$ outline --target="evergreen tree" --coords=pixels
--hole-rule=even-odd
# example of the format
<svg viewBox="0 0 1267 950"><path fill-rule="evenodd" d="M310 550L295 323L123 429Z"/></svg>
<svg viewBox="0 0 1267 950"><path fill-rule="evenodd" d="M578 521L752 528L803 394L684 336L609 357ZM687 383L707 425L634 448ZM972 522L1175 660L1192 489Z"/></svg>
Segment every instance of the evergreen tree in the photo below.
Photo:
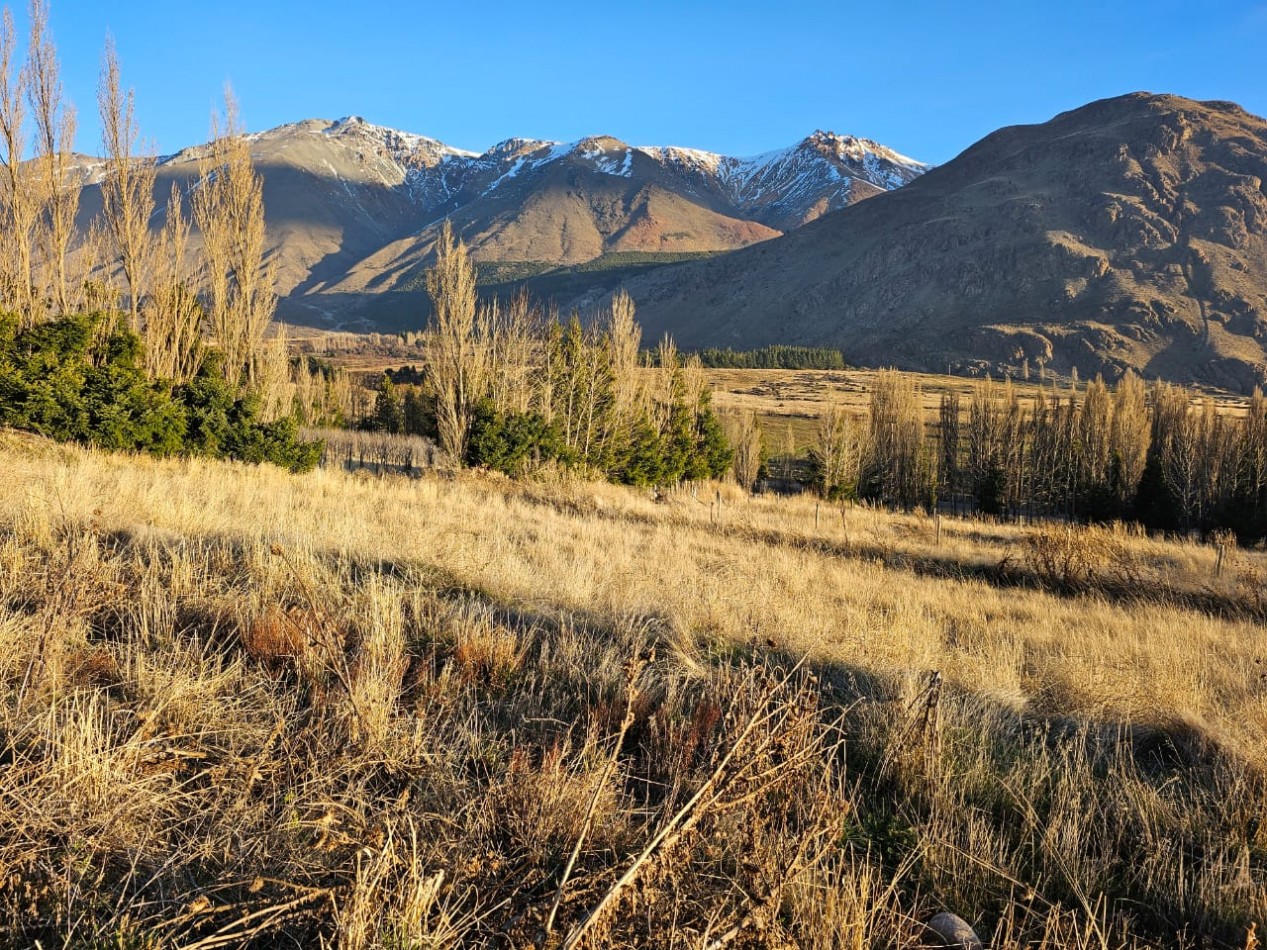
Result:
<svg viewBox="0 0 1267 950"><path fill-rule="evenodd" d="M395 434L404 432L404 408L390 375L384 374L380 380L374 408L369 427L374 430Z"/></svg>

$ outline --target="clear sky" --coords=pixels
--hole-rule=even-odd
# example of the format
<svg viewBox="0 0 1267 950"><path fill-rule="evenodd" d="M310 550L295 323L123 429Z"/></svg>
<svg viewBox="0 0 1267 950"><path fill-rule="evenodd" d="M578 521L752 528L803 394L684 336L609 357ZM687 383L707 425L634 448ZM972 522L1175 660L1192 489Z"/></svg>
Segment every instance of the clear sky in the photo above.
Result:
<svg viewBox="0 0 1267 950"><path fill-rule="evenodd" d="M895 4L782 0L584 2L445 2L389 0L225 0L203 5L172 0L51 0L53 32L62 57L66 89L81 111L80 150L99 150L94 88L106 31L115 35L126 84L135 87L142 131L164 153L206 138L209 113L226 79L235 85L247 125L254 130L304 118L355 115L478 151L511 135L569 141L590 134L612 134L632 144L679 144L744 156L791 144L817 128L871 137L923 161L944 162L997 126L1039 121L1088 101L1141 89L1237 101L1260 116L1267 113L1267 2L1066 0ZM19 30L25 31L25 0L14 3Z"/></svg>

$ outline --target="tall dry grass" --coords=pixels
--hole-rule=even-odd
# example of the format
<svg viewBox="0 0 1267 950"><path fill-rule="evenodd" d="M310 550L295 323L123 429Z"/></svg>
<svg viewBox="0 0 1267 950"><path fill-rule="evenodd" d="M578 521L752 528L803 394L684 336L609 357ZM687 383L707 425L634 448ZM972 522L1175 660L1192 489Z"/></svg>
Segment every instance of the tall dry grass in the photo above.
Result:
<svg viewBox="0 0 1267 950"><path fill-rule="evenodd" d="M1252 598L1262 555L1242 551L1215 576L1211 549L1111 532L1078 536L1091 567L1077 577L1051 576L1029 530L946 518L939 537L929 519L724 494L719 516L712 489L659 499L605 485L429 476L413 480L101 455L3 435L0 513L0 916L16 945L229 946L464 947L468 946L915 947L927 940L921 923L940 908L964 915L993 947L1246 946L1250 925L1267 917L1267 853L1263 777L1267 732L1267 640Z"/></svg>

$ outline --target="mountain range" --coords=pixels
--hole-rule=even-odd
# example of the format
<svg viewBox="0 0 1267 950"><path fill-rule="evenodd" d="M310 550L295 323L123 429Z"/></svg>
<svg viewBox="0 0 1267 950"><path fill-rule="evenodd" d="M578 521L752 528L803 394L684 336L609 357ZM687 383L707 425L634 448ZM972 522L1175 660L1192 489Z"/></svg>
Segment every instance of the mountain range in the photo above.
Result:
<svg viewBox="0 0 1267 950"><path fill-rule="evenodd" d="M851 362L944 372L1008 374L1039 370L1114 378L1126 371L1244 391L1267 379L1267 123L1232 103L1135 93L1090 103L1040 124L1002 128L935 169L867 139L817 131L789 148L746 159L678 147L634 147L606 135L565 143L510 138L478 154L355 118L302 121L248 136L264 185L271 259L277 267L280 318L316 327L361 330L417 329L430 312L422 281L439 228L447 218L472 250L484 294L504 294L523 286L566 309L591 307L622 286L633 295L648 340L670 332L683 347L726 346L744 349L775 343L840 347ZM159 160L158 196L165 196L173 180L193 186L201 145ZM88 189L83 214L100 204Z"/></svg>
<svg viewBox="0 0 1267 950"><path fill-rule="evenodd" d="M907 183L929 167L870 140L818 131L789 148L746 159L679 147L633 147L609 136L593 136L570 144L513 137L478 154L351 117L335 121L312 119L248 135L252 154L263 180L270 255L277 269L280 318L324 327L352 329L418 328L429 311L422 278L443 220L449 219L481 265L482 284L512 286L524 279L544 279L551 294L550 277L582 269L585 289L603 291L631 272L670 261L736 249L771 239L817 218ZM159 159L157 195L166 196L173 180L192 186L202 145ZM90 191L84 198L85 215L100 205Z"/></svg>
<svg viewBox="0 0 1267 950"><path fill-rule="evenodd" d="M778 239L703 262L666 268L626 281L649 336L671 330L680 345L751 347L772 343L840 346L850 361L936 371L1011 373L1044 365L1061 374L1118 376L1130 368L1149 377L1202 382L1242 392L1267 380L1267 122L1232 103L1139 93L1089 103L1041 124L1003 128L898 190L824 216Z"/></svg>

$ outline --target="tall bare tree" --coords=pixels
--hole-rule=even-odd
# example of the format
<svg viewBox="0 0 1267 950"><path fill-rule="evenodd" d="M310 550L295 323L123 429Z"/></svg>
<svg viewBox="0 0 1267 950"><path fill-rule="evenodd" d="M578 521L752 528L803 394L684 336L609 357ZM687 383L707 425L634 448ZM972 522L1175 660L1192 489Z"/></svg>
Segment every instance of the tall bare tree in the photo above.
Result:
<svg viewBox="0 0 1267 950"><path fill-rule="evenodd" d="M133 331L140 332L142 300L148 289L153 247L149 225L154 208L155 165L152 157L137 155L139 133L135 118L133 90L122 91L119 62L113 40L108 36L98 88L98 101L102 130L102 141L107 169L101 188L104 216L118 256L118 261L127 283L130 324Z"/></svg>
<svg viewBox="0 0 1267 950"><path fill-rule="evenodd" d="M200 363L201 324L203 311L196 294L186 279L186 257L191 223L183 211L181 192L178 184L173 184L168 202L159 252L154 254L150 290L145 302L143 316L147 369L151 375L181 382L187 381L197 373Z"/></svg>
<svg viewBox="0 0 1267 950"><path fill-rule="evenodd" d="M32 0L30 7L31 32L28 54L26 91L35 126L35 168L42 208L42 237L46 284L55 312L66 313L70 306L67 256L78 210L82 181L73 164L73 146L76 128L76 113L73 105L65 99L56 50L48 24L48 6L46 0Z"/></svg>
<svg viewBox="0 0 1267 950"><path fill-rule="evenodd" d="M1080 492L1088 498L1101 493L1110 481L1113 456L1113 398L1102 378L1098 376L1087 385L1079 416L1077 443L1076 449L1079 461L1079 478Z"/></svg>
<svg viewBox="0 0 1267 950"><path fill-rule="evenodd" d="M840 405L834 402L828 404L818 422L814 452L819 471L819 489L826 495L836 494L845 498L855 498L866 459L865 428Z"/></svg>
<svg viewBox="0 0 1267 950"><path fill-rule="evenodd" d="M1112 425L1112 439L1115 469L1115 482L1113 486L1118 502L1124 506L1134 498L1145 469L1151 437L1151 427L1147 402L1147 390L1142 380L1129 370L1118 383L1114 393L1114 403Z"/></svg>
<svg viewBox="0 0 1267 950"><path fill-rule="evenodd" d="M656 368L651 377L650 386L644 398L649 402L652 413L657 425L662 429L668 424L673 398L674 382L681 366L681 359L675 343L670 335L665 333L657 345L655 360Z"/></svg>
<svg viewBox="0 0 1267 950"><path fill-rule="evenodd" d="M1158 383L1153 392L1153 442L1157 449L1163 478L1176 510L1179 523L1186 528L1191 527L1199 517L1202 503L1201 468L1200 456L1203 438L1201 416L1191 411L1191 397L1188 391L1179 386Z"/></svg>
<svg viewBox="0 0 1267 950"><path fill-rule="evenodd" d="M483 310L483 334L487 340L490 364L498 368L490 377L491 396L498 411L527 413L532 407L539 383L536 367L540 345L542 313L524 288L512 296L506 308L495 304Z"/></svg>
<svg viewBox="0 0 1267 950"><path fill-rule="evenodd" d="M0 18L0 161L3 165L3 173L0 177L0 294L0 304L14 309L27 321L32 315L33 256L32 249L37 209L30 169L24 162L27 147L26 122L26 87L28 76L26 69L19 68L15 60L16 34L11 12L6 6Z"/></svg>
<svg viewBox="0 0 1267 950"><path fill-rule="evenodd" d="M427 272L427 288L433 304L432 322L428 336L428 352L436 401L437 426L442 448L457 462L463 461L476 402L485 394L487 378L485 349L476 334L476 308L475 269L465 244L455 239L450 225L446 220L436 246L436 264Z"/></svg>
<svg viewBox="0 0 1267 950"><path fill-rule="evenodd" d="M733 447L732 471L738 484L746 491L751 491L758 478L762 462L763 448L762 433L753 411L741 411L723 416L729 441Z"/></svg>
<svg viewBox="0 0 1267 950"><path fill-rule="evenodd" d="M224 354L224 373L229 382L255 384L260 370L261 344L276 307L273 268L267 259L262 179L254 169L249 147L240 122L237 102L231 90L226 88L224 117L212 116L212 140L199 162L200 179L193 193L193 214L204 241L207 311L214 338Z"/></svg>
<svg viewBox="0 0 1267 950"><path fill-rule="evenodd" d="M913 379L893 370L885 370L877 374L870 401L868 478L872 491L885 502L910 508L920 503L925 491L924 477L926 470L922 456L924 445L924 414L919 391Z"/></svg>
<svg viewBox="0 0 1267 950"><path fill-rule="evenodd" d="M612 371L614 379L615 413L618 421L625 422L633 409L639 389L638 382L638 370L641 339L641 330L635 321L635 306L632 297L622 289L615 294L610 305L607 330L610 339Z"/></svg>
<svg viewBox="0 0 1267 950"><path fill-rule="evenodd" d="M270 422L291 415L294 410L294 393L288 348L289 342L285 323L277 322L272 336L262 345L256 385L261 401L261 418Z"/></svg>
<svg viewBox="0 0 1267 950"><path fill-rule="evenodd" d="M961 462L960 458L962 435L962 426L960 396L956 390L941 396L939 412L940 454L939 467L943 497L948 496L957 509L958 494L962 487L960 471Z"/></svg>

